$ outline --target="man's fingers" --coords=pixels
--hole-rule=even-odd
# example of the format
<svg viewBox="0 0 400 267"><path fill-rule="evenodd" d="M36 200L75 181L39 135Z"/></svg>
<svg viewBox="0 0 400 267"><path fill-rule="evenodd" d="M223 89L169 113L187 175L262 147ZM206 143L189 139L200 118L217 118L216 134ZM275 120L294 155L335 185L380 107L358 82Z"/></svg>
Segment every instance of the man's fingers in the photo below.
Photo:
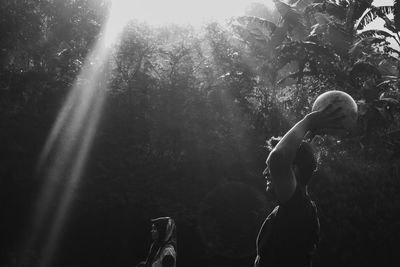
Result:
<svg viewBox="0 0 400 267"><path fill-rule="evenodd" d="M313 111L317 112L321 112L323 113L325 112L332 107L332 104L331 103L326 106L324 107L320 107L317 109Z"/></svg>
<svg viewBox="0 0 400 267"><path fill-rule="evenodd" d="M342 114L339 114L338 117L332 118L332 121L335 123L337 123L341 121L346 118L346 116Z"/></svg>
<svg viewBox="0 0 400 267"><path fill-rule="evenodd" d="M328 117L332 117L338 114L342 111L342 107L338 107L328 113L327 115Z"/></svg>
<svg viewBox="0 0 400 267"><path fill-rule="evenodd" d="M325 112L331 108L332 108L332 104L331 103L321 109L320 109L317 111L324 112Z"/></svg>

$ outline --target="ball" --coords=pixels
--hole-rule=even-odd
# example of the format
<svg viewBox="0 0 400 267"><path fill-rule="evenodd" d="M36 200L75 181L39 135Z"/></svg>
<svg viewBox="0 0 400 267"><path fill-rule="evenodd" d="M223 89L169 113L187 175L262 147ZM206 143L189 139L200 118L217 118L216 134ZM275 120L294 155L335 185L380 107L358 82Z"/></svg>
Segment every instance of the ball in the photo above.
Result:
<svg viewBox="0 0 400 267"><path fill-rule="evenodd" d="M356 125L357 121L357 105L353 98L348 94L342 91L333 90L332 91L328 91L318 96L314 102L312 107L312 111L320 110L324 108L330 104L332 104L334 110L335 108L341 107L342 112L346 117L340 121L338 126L343 126L344 130L348 132L354 129Z"/></svg>

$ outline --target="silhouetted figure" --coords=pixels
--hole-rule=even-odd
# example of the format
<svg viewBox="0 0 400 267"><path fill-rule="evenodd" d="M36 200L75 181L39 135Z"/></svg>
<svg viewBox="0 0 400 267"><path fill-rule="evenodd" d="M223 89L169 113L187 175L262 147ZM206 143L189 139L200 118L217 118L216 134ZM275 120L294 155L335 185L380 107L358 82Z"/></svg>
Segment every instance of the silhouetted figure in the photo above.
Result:
<svg viewBox="0 0 400 267"><path fill-rule="evenodd" d="M286 133L279 141L275 139L276 145L269 155L266 162L267 166L263 173L267 182L266 191L277 199L278 205L265 220L259 232L256 243L257 255L255 261L255 267L272 267L276 266L283 267L312 266L312 258L319 240L319 222L315 204L310 198L307 191L307 185L317 165L311 145L303 140L307 136L324 129L337 129L337 124L343 117L340 108L334 110L330 104L323 110L309 113Z"/></svg>
<svg viewBox="0 0 400 267"><path fill-rule="evenodd" d="M151 234L153 242L152 242L148 256L145 262L140 263L135 267L175 267L176 265L177 250L176 237L176 228L174 220L169 217L159 217L161 218L152 219L151 221L152 225Z"/></svg>

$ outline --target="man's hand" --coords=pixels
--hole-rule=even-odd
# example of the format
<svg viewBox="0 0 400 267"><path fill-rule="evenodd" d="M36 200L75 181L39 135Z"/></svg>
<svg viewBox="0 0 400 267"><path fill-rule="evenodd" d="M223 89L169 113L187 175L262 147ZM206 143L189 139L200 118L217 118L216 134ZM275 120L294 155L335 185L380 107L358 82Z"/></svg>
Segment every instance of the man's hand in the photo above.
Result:
<svg viewBox="0 0 400 267"><path fill-rule="evenodd" d="M308 133L306 137L311 139L316 135L320 134L327 130L342 130L345 128L339 122L345 118L345 116L342 111L342 107L333 108L332 104L330 104L321 110L314 111L306 115L304 119L307 123L307 127L311 133Z"/></svg>

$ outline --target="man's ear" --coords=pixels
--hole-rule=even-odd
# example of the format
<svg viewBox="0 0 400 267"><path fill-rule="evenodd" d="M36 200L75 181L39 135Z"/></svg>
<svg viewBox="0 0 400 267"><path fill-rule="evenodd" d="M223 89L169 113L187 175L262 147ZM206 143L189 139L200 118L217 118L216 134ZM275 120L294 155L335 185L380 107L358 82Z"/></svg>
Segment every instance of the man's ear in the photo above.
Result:
<svg viewBox="0 0 400 267"><path fill-rule="evenodd" d="M311 140L309 143L315 151L315 148L321 144L324 140L322 136L318 135L315 135Z"/></svg>
<svg viewBox="0 0 400 267"><path fill-rule="evenodd" d="M303 139L303 140L307 141L308 140L312 140L315 136L315 135L312 131L308 131L305 135Z"/></svg>

